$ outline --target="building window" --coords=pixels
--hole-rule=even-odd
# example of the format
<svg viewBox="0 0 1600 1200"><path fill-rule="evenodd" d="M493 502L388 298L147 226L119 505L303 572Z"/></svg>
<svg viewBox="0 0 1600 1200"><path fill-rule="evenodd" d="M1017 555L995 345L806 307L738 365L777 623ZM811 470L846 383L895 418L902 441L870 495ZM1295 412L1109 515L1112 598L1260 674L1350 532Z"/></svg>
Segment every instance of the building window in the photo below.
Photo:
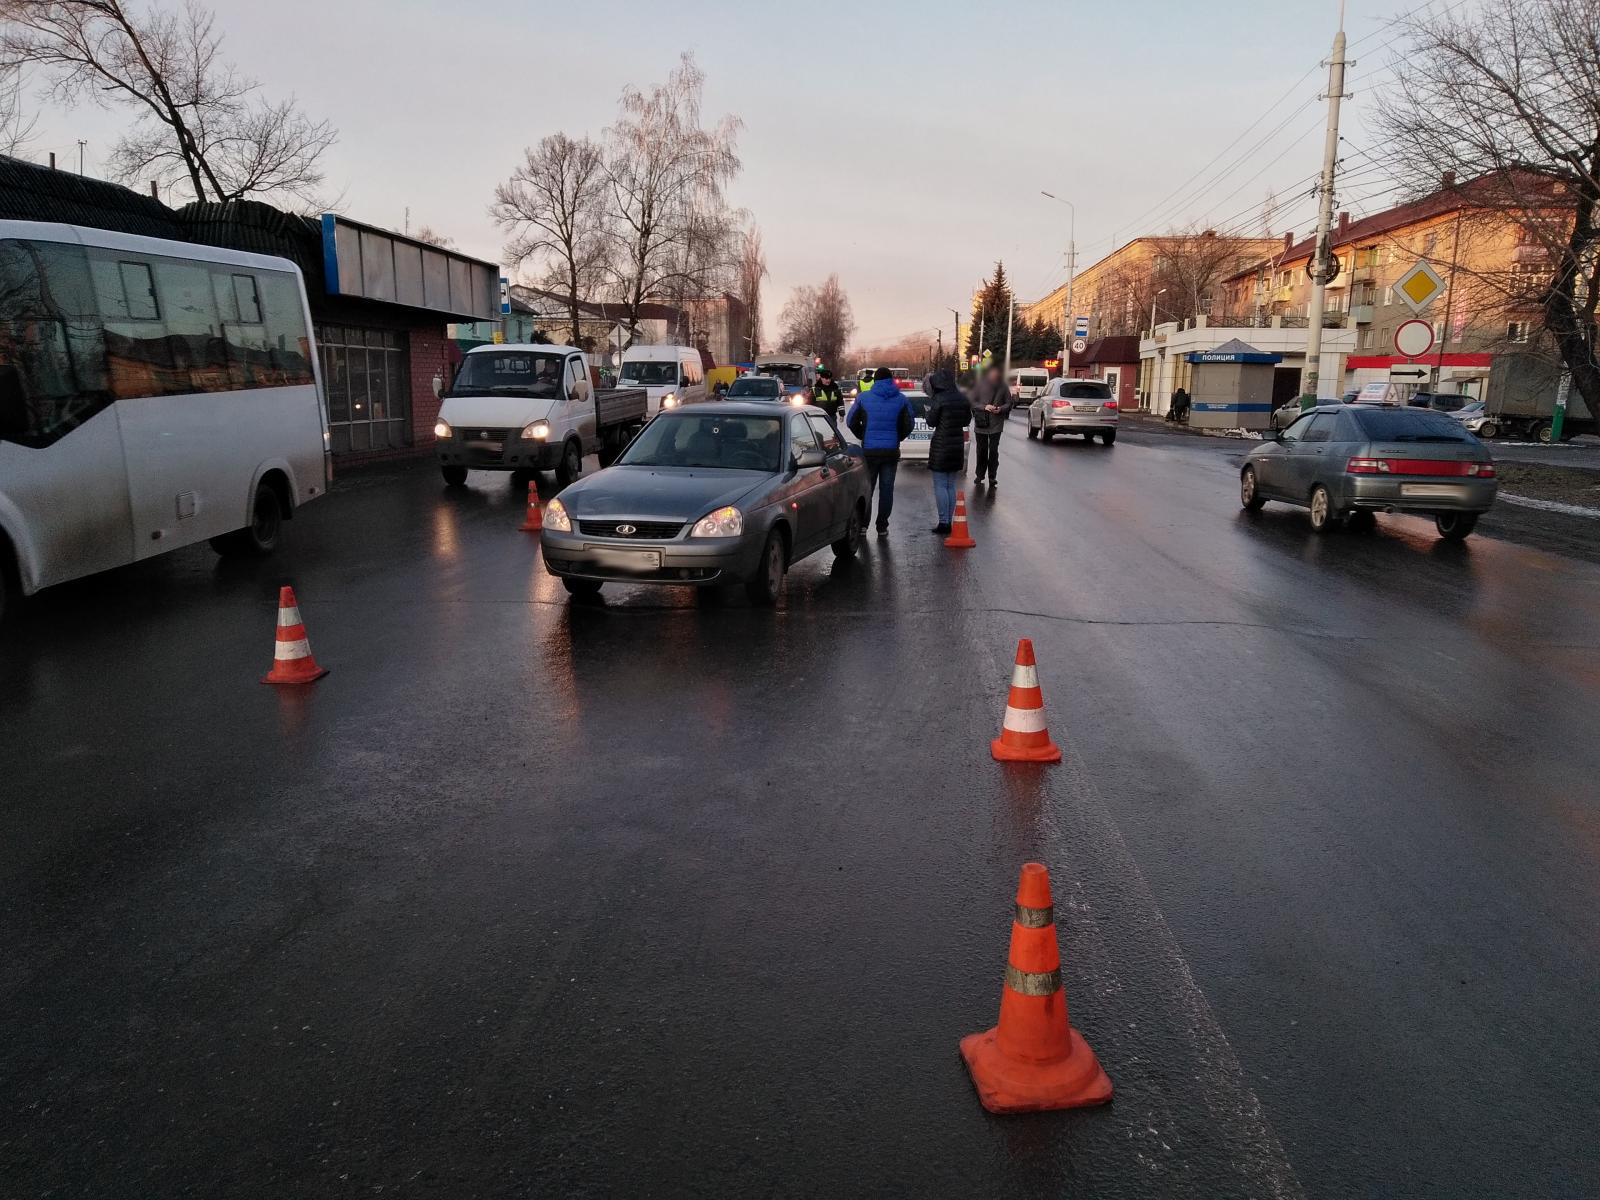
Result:
<svg viewBox="0 0 1600 1200"><path fill-rule="evenodd" d="M1529 339L1529 327L1528 322L1508 322L1506 341L1513 343L1526 343Z"/></svg>
<svg viewBox="0 0 1600 1200"><path fill-rule="evenodd" d="M1356 344L1358 349L1368 349L1372 347L1374 330L1371 326L1358 327Z"/></svg>
<svg viewBox="0 0 1600 1200"><path fill-rule="evenodd" d="M404 448L412 443L409 364L406 335L393 331L337 326L318 327L318 342L328 400L328 413L332 450L337 454Z"/></svg>

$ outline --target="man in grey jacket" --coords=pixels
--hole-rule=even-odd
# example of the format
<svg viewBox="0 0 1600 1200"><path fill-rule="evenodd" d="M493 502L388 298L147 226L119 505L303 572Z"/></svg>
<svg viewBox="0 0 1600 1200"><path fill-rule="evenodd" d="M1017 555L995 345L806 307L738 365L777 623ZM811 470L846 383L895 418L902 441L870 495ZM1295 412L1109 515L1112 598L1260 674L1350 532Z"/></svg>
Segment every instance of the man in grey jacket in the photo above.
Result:
<svg viewBox="0 0 1600 1200"><path fill-rule="evenodd" d="M972 395L973 429L976 439L976 463L975 486L982 486L986 473L992 490L997 483L999 443L1014 401L1009 389L1005 383L1000 365L991 362L982 371Z"/></svg>

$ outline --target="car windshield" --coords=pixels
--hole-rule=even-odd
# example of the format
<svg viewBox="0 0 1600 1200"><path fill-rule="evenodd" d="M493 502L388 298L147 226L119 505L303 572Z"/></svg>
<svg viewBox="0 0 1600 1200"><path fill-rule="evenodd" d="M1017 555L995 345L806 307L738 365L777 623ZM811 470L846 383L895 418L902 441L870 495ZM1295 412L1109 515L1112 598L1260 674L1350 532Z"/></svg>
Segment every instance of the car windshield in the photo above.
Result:
<svg viewBox="0 0 1600 1200"><path fill-rule="evenodd" d="M659 416L639 434L618 461L620 465L766 471L779 471L783 429L779 417L738 416L685 412Z"/></svg>
<svg viewBox="0 0 1600 1200"><path fill-rule="evenodd" d="M1373 441L1392 442L1460 443L1472 441L1471 435L1467 434L1459 423L1441 414L1425 410L1402 408L1366 408L1355 414L1363 433Z"/></svg>
<svg viewBox="0 0 1600 1200"><path fill-rule="evenodd" d="M926 419L929 400L925 393L908 393L904 396L912 410L914 417L920 419Z"/></svg>
<svg viewBox="0 0 1600 1200"><path fill-rule="evenodd" d="M523 351L478 351L466 355L452 387L454 393L477 394L488 392L513 392L545 397L558 395L565 356L561 354Z"/></svg>
<svg viewBox="0 0 1600 1200"><path fill-rule="evenodd" d="M726 393L729 398L752 398L771 399L781 396L783 389L778 380L770 378L740 378L730 385Z"/></svg>
<svg viewBox="0 0 1600 1200"><path fill-rule="evenodd" d="M802 385L804 381L804 366L797 364L764 363L759 366L762 373L777 378L787 387L797 387Z"/></svg>
<svg viewBox="0 0 1600 1200"><path fill-rule="evenodd" d="M678 365L677 361L640 360L624 362L621 368L621 379L623 383L638 386L675 386L678 382Z"/></svg>

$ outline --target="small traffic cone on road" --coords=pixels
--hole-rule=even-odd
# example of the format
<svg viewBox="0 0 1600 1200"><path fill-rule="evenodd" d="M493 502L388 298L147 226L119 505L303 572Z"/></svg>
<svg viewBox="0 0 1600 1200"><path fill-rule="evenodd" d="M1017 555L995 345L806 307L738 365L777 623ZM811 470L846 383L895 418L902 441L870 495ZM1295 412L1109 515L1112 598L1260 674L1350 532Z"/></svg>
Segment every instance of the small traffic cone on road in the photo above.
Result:
<svg viewBox="0 0 1600 1200"><path fill-rule="evenodd" d="M1048 873L1044 865L1031 861L1022 865L997 1027L963 1038L959 1046L984 1108L997 1113L1040 1111L1097 1105L1112 1099L1113 1085L1081 1034L1071 1026L1061 973Z"/></svg>
<svg viewBox="0 0 1600 1200"><path fill-rule="evenodd" d="M273 669L260 681L269 684L303 684L312 682L328 674L328 670L320 667L312 656L306 632L292 587L285 586L280 589L280 605L277 623Z"/></svg>
<svg viewBox="0 0 1600 1200"><path fill-rule="evenodd" d="M1046 763L1060 761L1063 752L1051 741L1045 722L1044 711L1031 639L1023 638L1019 642L1011 685L1000 737L991 741L992 756L999 761Z"/></svg>
<svg viewBox="0 0 1600 1200"><path fill-rule="evenodd" d="M964 495L964 491L958 491L957 495L952 528L944 543L947 548L974 548L976 544L969 531Z"/></svg>
<svg viewBox="0 0 1600 1200"><path fill-rule="evenodd" d="M542 530L542 504L538 492L536 480L530 480L528 488L527 506L524 524L519 527L519 531L530 532L537 532Z"/></svg>

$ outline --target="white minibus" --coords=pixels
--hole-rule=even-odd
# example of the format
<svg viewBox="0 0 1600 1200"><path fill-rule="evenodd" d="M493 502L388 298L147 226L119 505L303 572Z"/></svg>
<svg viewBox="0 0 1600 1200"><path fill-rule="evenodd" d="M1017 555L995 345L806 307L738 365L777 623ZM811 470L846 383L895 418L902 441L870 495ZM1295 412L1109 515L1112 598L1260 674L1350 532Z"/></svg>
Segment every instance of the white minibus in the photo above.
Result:
<svg viewBox="0 0 1600 1200"><path fill-rule="evenodd" d="M209 539L218 552L264 555L278 546L282 523L300 505L325 493L331 476L325 409L303 280L294 264L284 259L70 225L0 220L0 616L10 593L21 594Z"/></svg>

